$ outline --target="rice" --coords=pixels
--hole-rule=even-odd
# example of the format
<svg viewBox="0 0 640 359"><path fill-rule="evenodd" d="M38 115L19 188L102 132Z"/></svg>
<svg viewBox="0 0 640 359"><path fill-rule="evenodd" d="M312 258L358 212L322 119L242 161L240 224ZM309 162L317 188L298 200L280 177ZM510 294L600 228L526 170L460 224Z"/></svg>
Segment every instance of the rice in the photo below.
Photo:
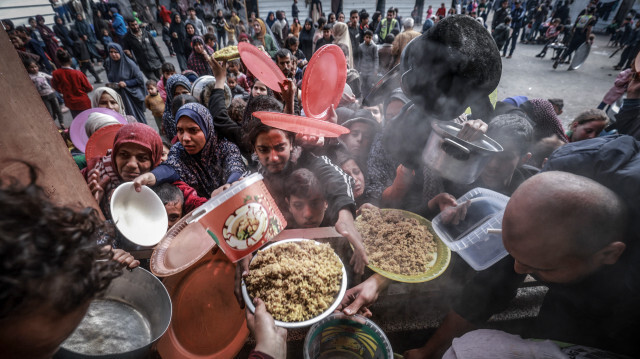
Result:
<svg viewBox="0 0 640 359"><path fill-rule="evenodd" d="M285 322L297 322L307 320L317 316L329 308L334 301L336 295L340 290L342 278L342 264L329 244L321 244L309 241L303 241L274 245L258 253L251 263L249 274L245 279L248 292L251 298L261 298L264 302L269 313L277 320Z"/></svg>
<svg viewBox="0 0 640 359"><path fill-rule="evenodd" d="M364 209L361 216L356 220L356 227L363 238L366 251L370 264L386 271L404 275L415 275L422 274L432 267L437 255L437 246L427 226L420 224L417 219L404 217L402 212L393 210L380 211L369 209Z"/></svg>

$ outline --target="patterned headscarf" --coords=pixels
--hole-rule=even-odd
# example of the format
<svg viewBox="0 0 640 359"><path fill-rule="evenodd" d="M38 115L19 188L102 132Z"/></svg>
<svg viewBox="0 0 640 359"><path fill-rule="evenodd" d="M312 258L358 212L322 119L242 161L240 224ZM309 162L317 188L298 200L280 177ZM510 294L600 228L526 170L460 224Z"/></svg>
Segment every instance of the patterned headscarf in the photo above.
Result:
<svg viewBox="0 0 640 359"><path fill-rule="evenodd" d="M181 179L196 190L199 196L209 198L214 190L223 185L233 173L243 173L245 169L238 147L231 142L224 138L219 138L215 132L212 116L206 107L197 103L189 103L182 106L176 115L176 123L181 116L186 116L194 120L205 134L206 142L203 148L198 154L192 155L186 152L182 144L178 143L172 146L166 164L170 166L180 175Z"/></svg>
<svg viewBox="0 0 640 359"><path fill-rule="evenodd" d="M565 132L561 123L556 114L552 104L547 99L531 99L520 106L520 107L528 116L533 122L535 141L537 141L555 134L564 142L568 142Z"/></svg>
<svg viewBox="0 0 640 359"><path fill-rule="evenodd" d="M162 117L162 123L166 137L171 141L177 134L176 125L174 121L172 109L173 95L176 86L180 85L190 90L191 84L189 80L185 76L178 74L174 74L167 80L166 85L166 97L165 110Z"/></svg>
<svg viewBox="0 0 640 359"><path fill-rule="evenodd" d="M188 70L194 70L198 76L213 75L213 71L209 63L205 58L203 54L197 53L195 50L190 53L187 63ZM191 41L192 48L195 44L199 44L203 45L205 53L209 56L213 54L213 50L208 46L204 42L203 38L199 36L194 36Z"/></svg>

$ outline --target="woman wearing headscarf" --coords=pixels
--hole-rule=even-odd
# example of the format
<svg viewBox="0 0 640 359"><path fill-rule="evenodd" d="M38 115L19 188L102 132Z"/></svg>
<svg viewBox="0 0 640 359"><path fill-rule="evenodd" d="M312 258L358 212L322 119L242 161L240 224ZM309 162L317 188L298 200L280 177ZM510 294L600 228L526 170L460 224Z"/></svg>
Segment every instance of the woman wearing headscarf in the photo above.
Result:
<svg viewBox="0 0 640 359"><path fill-rule="evenodd" d="M252 41L255 46L259 46L262 45L267 53L273 58L278 50L275 44L273 39L267 32L267 28L265 24L261 19L257 18L253 24L254 32L253 41Z"/></svg>
<svg viewBox="0 0 640 359"><path fill-rule="evenodd" d="M70 36L69 31L65 25L64 26L64 21L62 17L55 15L54 18L55 25L53 26L53 30L55 34L62 42L66 50L73 54L73 42Z"/></svg>
<svg viewBox="0 0 640 359"><path fill-rule="evenodd" d="M88 23L84 18L82 13L78 13L76 16L75 24L74 26L76 31L84 40L89 50L92 59L102 60L98 52L96 45L97 42L95 34L91 27Z"/></svg>
<svg viewBox="0 0 640 359"><path fill-rule="evenodd" d="M348 51L347 62L349 70L354 68L353 59L353 51L351 47L351 43L348 30L348 26L344 23L339 22L335 22L332 29L334 38L334 43L338 45L342 44L347 47Z"/></svg>
<svg viewBox="0 0 640 359"><path fill-rule="evenodd" d="M299 37L299 48L304 54L307 59L310 59L313 53L313 42L315 31L313 24L313 20L310 18L306 18L304 26L300 32Z"/></svg>
<svg viewBox="0 0 640 359"><path fill-rule="evenodd" d="M187 59L185 55L185 45L186 31L184 25L180 16L177 12L172 13L173 20L170 25L171 43L176 54L177 59L179 63L180 68L181 72L187 69Z"/></svg>
<svg viewBox="0 0 640 359"><path fill-rule="evenodd" d="M106 217L110 217L109 199L113 190L123 183L131 181L140 175L148 172L160 164L162 155L162 141L157 132L147 125L138 123L124 125L116 134L112 149L107 151L107 156L87 159L87 167L82 172L92 193L98 202Z"/></svg>
<svg viewBox="0 0 640 359"><path fill-rule="evenodd" d="M178 130L178 136L179 142L173 145L166 161L151 172L135 179L135 183L140 184L154 185L169 182L178 177L196 190L199 196L209 198L213 191L224 185L238 180L246 170L237 146L222 136L218 136L214 128L212 116L206 107L197 103L187 103L178 110L175 117L175 124Z"/></svg>
<svg viewBox="0 0 640 359"><path fill-rule="evenodd" d="M200 76L209 75L213 75L211 64L211 55L215 52L210 47L205 44L203 39L199 36L193 36L191 44L193 50L187 62L188 69L196 72Z"/></svg>
<svg viewBox="0 0 640 359"><path fill-rule="evenodd" d="M187 62L190 56L193 51L192 45L191 43L194 36L196 36L196 31L195 26L191 23L186 23L185 26L185 30L184 51L185 59L187 59Z"/></svg>
<svg viewBox="0 0 640 359"><path fill-rule="evenodd" d="M40 34L45 44L45 51L48 56L53 59L57 67L60 69L61 65L57 58L56 53L59 47L55 38L55 32L45 25L45 20L42 15L38 15L35 17L36 23L36 28Z"/></svg>
<svg viewBox="0 0 640 359"><path fill-rule="evenodd" d="M170 76L166 84L166 95L165 110L162 117L163 130L167 139L172 140L177 134L173 113L174 113L172 104L175 96L181 94L189 94L191 86L190 81L184 76L179 74L175 74Z"/></svg>
<svg viewBox="0 0 640 359"><path fill-rule="evenodd" d="M114 90L110 88L106 87L100 87L95 89L92 93L92 97L91 99L93 108L107 108L112 110L120 114L126 118L129 123L134 123L138 122L135 117L126 114L125 109L124 103L121 96Z"/></svg>
<svg viewBox="0 0 640 359"><path fill-rule="evenodd" d="M266 21L264 21L269 28L271 28L275 22L276 20L275 13L272 11L271 10L268 14Z"/></svg>
<svg viewBox="0 0 640 359"><path fill-rule="evenodd" d="M104 64L107 76L109 82L117 84L118 88L118 92L122 98L126 112L136 118L138 122L146 123L144 102L145 98L145 84L143 75L136 63L125 55L120 45L111 42L107 48L109 55Z"/></svg>
<svg viewBox="0 0 640 359"><path fill-rule="evenodd" d="M106 29L109 31L109 26L106 20L104 20L101 10L97 9L93 12L93 19L94 33L96 37L96 39L101 39L103 36L103 30Z"/></svg>

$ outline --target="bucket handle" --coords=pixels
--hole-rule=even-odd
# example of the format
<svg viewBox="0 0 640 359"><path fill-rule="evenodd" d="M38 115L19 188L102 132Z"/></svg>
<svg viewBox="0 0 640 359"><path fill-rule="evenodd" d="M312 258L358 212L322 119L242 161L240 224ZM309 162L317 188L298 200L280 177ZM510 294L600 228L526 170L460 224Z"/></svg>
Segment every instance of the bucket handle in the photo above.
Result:
<svg viewBox="0 0 640 359"><path fill-rule="evenodd" d="M441 148L443 151L457 160L464 161L468 160L470 156L470 150L464 146L448 138L444 138Z"/></svg>

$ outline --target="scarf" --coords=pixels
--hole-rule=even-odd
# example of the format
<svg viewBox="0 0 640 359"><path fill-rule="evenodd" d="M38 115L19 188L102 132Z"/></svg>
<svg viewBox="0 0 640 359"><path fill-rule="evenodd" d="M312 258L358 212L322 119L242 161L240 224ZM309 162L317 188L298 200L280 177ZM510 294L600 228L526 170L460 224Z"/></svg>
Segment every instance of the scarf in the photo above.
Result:
<svg viewBox="0 0 640 359"><path fill-rule="evenodd" d="M188 59L187 64L188 69L196 72L198 76L213 75L213 71L209 63L205 58L203 54L192 51ZM191 41L192 47L198 43L203 45L205 53L210 56L214 53L210 47L205 45L204 40L199 36L194 36Z"/></svg>
<svg viewBox="0 0 640 359"><path fill-rule="evenodd" d="M266 48L265 38L266 32L266 26L264 22L260 19L256 19L255 22L256 20L259 24L261 28L260 32L254 35L255 39L261 41L262 45Z"/></svg>
<svg viewBox="0 0 640 359"><path fill-rule="evenodd" d="M124 116L126 116L125 107L121 97L116 91L110 88L106 87L100 87L95 89L93 93L92 100L92 107L95 108L99 107L99 103L103 93L108 93L118 104L120 109L119 113Z"/></svg>
<svg viewBox="0 0 640 359"><path fill-rule="evenodd" d="M348 26L344 23L336 22L332 29L334 37L334 44L341 44L345 45L348 49L347 63L349 69L354 69L353 58L353 52L351 47L351 43L348 30Z"/></svg>
<svg viewBox="0 0 640 359"><path fill-rule="evenodd" d="M562 125L555 112L551 103L545 99L532 99L522 104L520 107L528 116L532 120L534 129L534 140L537 141L555 134L564 142L567 143L568 141Z"/></svg>
<svg viewBox="0 0 640 359"><path fill-rule="evenodd" d="M110 56L107 57L105 61L105 68L108 80L112 82L126 81L131 79L138 78L144 83L144 78L137 64L125 54L121 46L115 43L109 43L106 50L116 49L120 55L120 60L116 61L112 60ZM121 91L128 94L139 101L144 101L145 97L145 89L142 85L138 86L121 88Z"/></svg>
<svg viewBox="0 0 640 359"><path fill-rule="evenodd" d="M188 79L184 76L179 74L174 74L167 80L165 90L166 88L166 95L165 110L162 117L162 123L166 137L171 141L177 134L177 131L173 116L172 106L173 98L174 98L173 94L177 85L180 85L190 90L191 88L191 84Z"/></svg>
<svg viewBox="0 0 640 359"><path fill-rule="evenodd" d="M225 183L232 173L244 173L244 167L238 147L226 139L219 139L215 131L211 114L206 107L198 103L189 103L182 106L176 114L174 125L176 127L179 117L186 116L196 122L205 135L206 142L203 148L198 154L192 155L186 152L181 143L176 143L172 147L165 163L173 168L179 174L181 179L196 190L199 196L209 198L213 191Z"/></svg>

